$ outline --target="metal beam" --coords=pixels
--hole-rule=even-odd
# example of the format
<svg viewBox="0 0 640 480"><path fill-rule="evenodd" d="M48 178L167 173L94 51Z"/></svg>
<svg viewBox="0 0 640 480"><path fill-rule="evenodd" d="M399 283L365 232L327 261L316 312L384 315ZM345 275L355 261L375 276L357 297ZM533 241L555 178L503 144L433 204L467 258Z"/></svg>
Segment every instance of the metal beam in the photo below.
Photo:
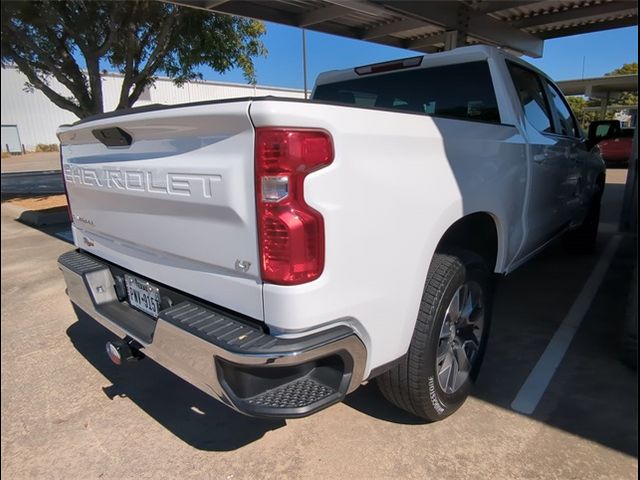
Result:
<svg viewBox="0 0 640 480"><path fill-rule="evenodd" d="M206 9L212 9L221 5L225 3L230 0L213 0L215 1L211 1L207 2L202 6Z"/></svg>
<svg viewBox="0 0 640 480"><path fill-rule="evenodd" d="M266 6L262 4L238 1L228 0L214 7L207 8L207 2L199 0L163 0L168 2L212 12L242 16L267 21L295 26L297 19L296 15Z"/></svg>
<svg viewBox="0 0 640 480"><path fill-rule="evenodd" d="M444 44L446 40L446 32L441 33L425 37L404 42L404 48L412 50L421 50L427 47L432 47L439 44ZM431 51L436 51L436 48L432 48Z"/></svg>
<svg viewBox="0 0 640 480"><path fill-rule="evenodd" d="M423 20L415 19L405 19L398 21L385 24L364 30L360 38L364 40L369 40L375 38L391 35L431 25Z"/></svg>
<svg viewBox="0 0 640 480"><path fill-rule="evenodd" d="M503 46L537 58L542 56L543 41L532 35L510 26L506 23L486 15L471 16L466 33L486 42ZM410 16L422 18L426 21L443 27L448 30L457 29L459 7L465 5L458 2L442 1L417 2L405 1L388 1L384 4L390 9L396 10Z"/></svg>
<svg viewBox="0 0 640 480"><path fill-rule="evenodd" d="M635 105L622 105L612 104L614 105L609 105L606 107L610 110L637 110L639 106ZM598 111L602 108L599 106L596 106L592 107L585 107L581 110L583 111Z"/></svg>
<svg viewBox="0 0 640 480"><path fill-rule="evenodd" d="M632 14L637 11L638 5L636 1L615 1L586 7L572 8L563 11L550 13L543 13L519 20L511 21L511 25L518 28L527 28L556 23L574 21L586 22L607 15L612 16L618 14Z"/></svg>
<svg viewBox="0 0 640 480"><path fill-rule="evenodd" d="M329 3L347 8L351 10L356 12L363 13L374 16L379 16L383 15L388 16L393 13L385 9L367 1L357 0L324 0Z"/></svg>
<svg viewBox="0 0 640 480"><path fill-rule="evenodd" d="M268 21L293 26L298 26L299 15L271 7L279 4L277 2L263 3L259 3L239 1L228 1L218 7L206 11L248 17L263 21ZM314 26L313 30L336 35L352 38L358 38L360 30L347 26L334 23L321 23ZM194 0L162 0L182 5L188 6L194 8L204 9L202 1ZM401 40L389 37L384 41L378 42L392 46L401 47Z"/></svg>
<svg viewBox="0 0 640 480"><path fill-rule="evenodd" d="M488 16L480 16L478 17L472 17L469 22L469 27L468 34L485 41L519 51L534 58L538 58L542 57L543 48L544 42L535 36L521 30L512 27L501 21Z"/></svg>
<svg viewBox="0 0 640 480"><path fill-rule="evenodd" d="M590 23L566 28L552 29L541 31L535 31L533 34L537 37L543 40L561 37L606 30L637 25L638 23L638 19L637 14L624 18L615 20Z"/></svg>
<svg viewBox="0 0 640 480"><path fill-rule="evenodd" d="M329 5L331 6L324 7L301 14L298 18L298 26L302 27L306 27L320 23L340 17L352 11L348 8L338 5Z"/></svg>
<svg viewBox="0 0 640 480"><path fill-rule="evenodd" d="M478 13L487 14L513 8L521 7L543 2L545 0L537 0L533 1L529 0L486 0L479 3L472 5L472 10Z"/></svg>
<svg viewBox="0 0 640 480"><path fill-rule="evenodd" d="M213 9L219 12L241 16L291 25L296 25L297 17L295 14L274 8L268 4L264 4L252 2L232 1L228 1Z"/></svg>

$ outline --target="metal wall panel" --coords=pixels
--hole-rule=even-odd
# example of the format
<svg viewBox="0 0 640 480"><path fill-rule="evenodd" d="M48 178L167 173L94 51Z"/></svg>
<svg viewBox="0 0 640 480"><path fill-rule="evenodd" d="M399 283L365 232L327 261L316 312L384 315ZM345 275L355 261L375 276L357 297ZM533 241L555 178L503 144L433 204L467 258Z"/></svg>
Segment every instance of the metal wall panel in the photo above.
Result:
<svg viewBox="0 0 640 480"><path fill-rule="evenodd" d="M17 126L15 125L2 125L1 127L0 144L2 148L2 152L17 153L22 153L22 146Z"/></svg>
<svg viewBox="0 0 640 480"><path fill-rule="evenodd" d="M37 90L30 92L25 90L26 77L13 66L1 69L1 124L6 125L17 125L21 140L27 150L35 150L38 143L47 144L59 143L55 133L59 125L79 120L75 115L54 105L44 94ZM273 95L282 97L303 98L305 93L301 90L224 83L218 82L190 82L178 88L171 80L160 78L142 97L135 105L139 106L154 103L173 104L242 97ZM103 103L106 111L114 110L118 103L122 82L122 75L109 73L103 76ZM50 85L55 91L69 93L60 83L52 79Z"/></svg>
<svg viewBox="0 0 640 480"><path fill-rule="evenodd" d="M59 143L55 133L58 125L75 122L79 119L73 114L56 106L39 90L26 91L25 86L27 78L16 69L8 67L1 69L1 124L6 125L17 125L21 141L27 150L34 150L38 143L48 144ZM49 86L61 92L67 91L63 86L53 79Z"/></svg>

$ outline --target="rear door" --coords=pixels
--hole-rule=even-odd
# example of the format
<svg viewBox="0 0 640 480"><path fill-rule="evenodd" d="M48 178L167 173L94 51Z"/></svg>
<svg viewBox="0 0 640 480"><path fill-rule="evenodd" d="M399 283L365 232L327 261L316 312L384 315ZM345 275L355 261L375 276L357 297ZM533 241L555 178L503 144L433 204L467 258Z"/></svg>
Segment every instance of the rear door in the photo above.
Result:
<svg viewBox="0 0 640 480"><path fill-rule="evenodd" d="M254 185L254 132L248 113L248 100L223 103L176 107L104 118L60 128L59 135L62 147L63 170L72 212L74 237L77 246L150 279L258 319L263 318L258 256Z"/></svg>
<svg viewBox="0 0 640 480"><path fill-rule="evenodd" d="M583 211L586 207L585 187L585 167L589 153L587 149L587 144L575 118L567 102L557 86L550 82L545 80L551 109L554 120L557 141L565 146L568 152L566 160L568 168L568 174L564 187L565 191L567 222L574 222L582 217Z"/></svg>
<svg viewBox="0 0 640 480"><path fill-rule="evenodd" d="M568 159L572 145L555 134L555 125L544 84L538 74L527 68L512 62L507 62L511 76L523 110L524 123L529 149L528 153L529 171L524 219L526 232L522 247L517 259L523 258L545 243L566 226L568 217L567 211L568 191L567 185L569 174Z"/></svg>

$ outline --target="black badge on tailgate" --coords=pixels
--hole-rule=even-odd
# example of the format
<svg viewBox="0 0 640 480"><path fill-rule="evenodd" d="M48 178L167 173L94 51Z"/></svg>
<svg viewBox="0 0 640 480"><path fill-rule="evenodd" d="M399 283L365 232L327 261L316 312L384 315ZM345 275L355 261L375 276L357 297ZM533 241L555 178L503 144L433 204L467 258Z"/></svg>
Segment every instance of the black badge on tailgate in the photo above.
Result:
<svg viewBox="0 0 640 480"><path fill-rule="evenodd" d="M116 127L100 129L92 130L93 135L102 143L108 147L123 147L130 146L132 142L132 136L120 128Z"/></svg>

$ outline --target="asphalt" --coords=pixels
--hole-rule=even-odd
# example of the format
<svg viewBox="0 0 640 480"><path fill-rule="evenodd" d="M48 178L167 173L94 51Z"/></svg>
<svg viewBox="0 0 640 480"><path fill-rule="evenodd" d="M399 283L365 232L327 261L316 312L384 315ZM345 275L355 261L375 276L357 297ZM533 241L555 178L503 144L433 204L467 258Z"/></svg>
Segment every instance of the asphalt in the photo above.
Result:
<svg viewBox="0 0 640 480"><path fill-rule="evenodd" d="M343 402L308 418L270 422L248 418L230 410L147 359L122 370L111 364L104 353L104 343L113 337L95 322L75 313L64 294L64 283L54 260L71 246L57 236L63 227L33 229L14 220L18 213L12 205L2 204L2 275L1 362L2 416L1 429L2 475L12 479L35 478L362 478L493 478L624 479L637 478L637 375L620 361L619 340L631 273L637 257L634 239L622 236L620 247L567 353L532 416L515 413L509 406L583 287L599 256L568 252L560 242L506 278L498 281L492 329L485 362L474 394L454 416L435 424L426 424L384 402L373 383L360 388ZM616 171L608 177L599 242L599 253L615 234L623 188L624 171Z"/></svg>
<svg viewBox="0 0 640 480"><path fill-rule="evenodd" d="M1 190L3 198L10 196L41 195L61 194L64 193L64 186L61 171L56 171L17 172L11 173L2 173L0 177L1 183Z"/></svg>

